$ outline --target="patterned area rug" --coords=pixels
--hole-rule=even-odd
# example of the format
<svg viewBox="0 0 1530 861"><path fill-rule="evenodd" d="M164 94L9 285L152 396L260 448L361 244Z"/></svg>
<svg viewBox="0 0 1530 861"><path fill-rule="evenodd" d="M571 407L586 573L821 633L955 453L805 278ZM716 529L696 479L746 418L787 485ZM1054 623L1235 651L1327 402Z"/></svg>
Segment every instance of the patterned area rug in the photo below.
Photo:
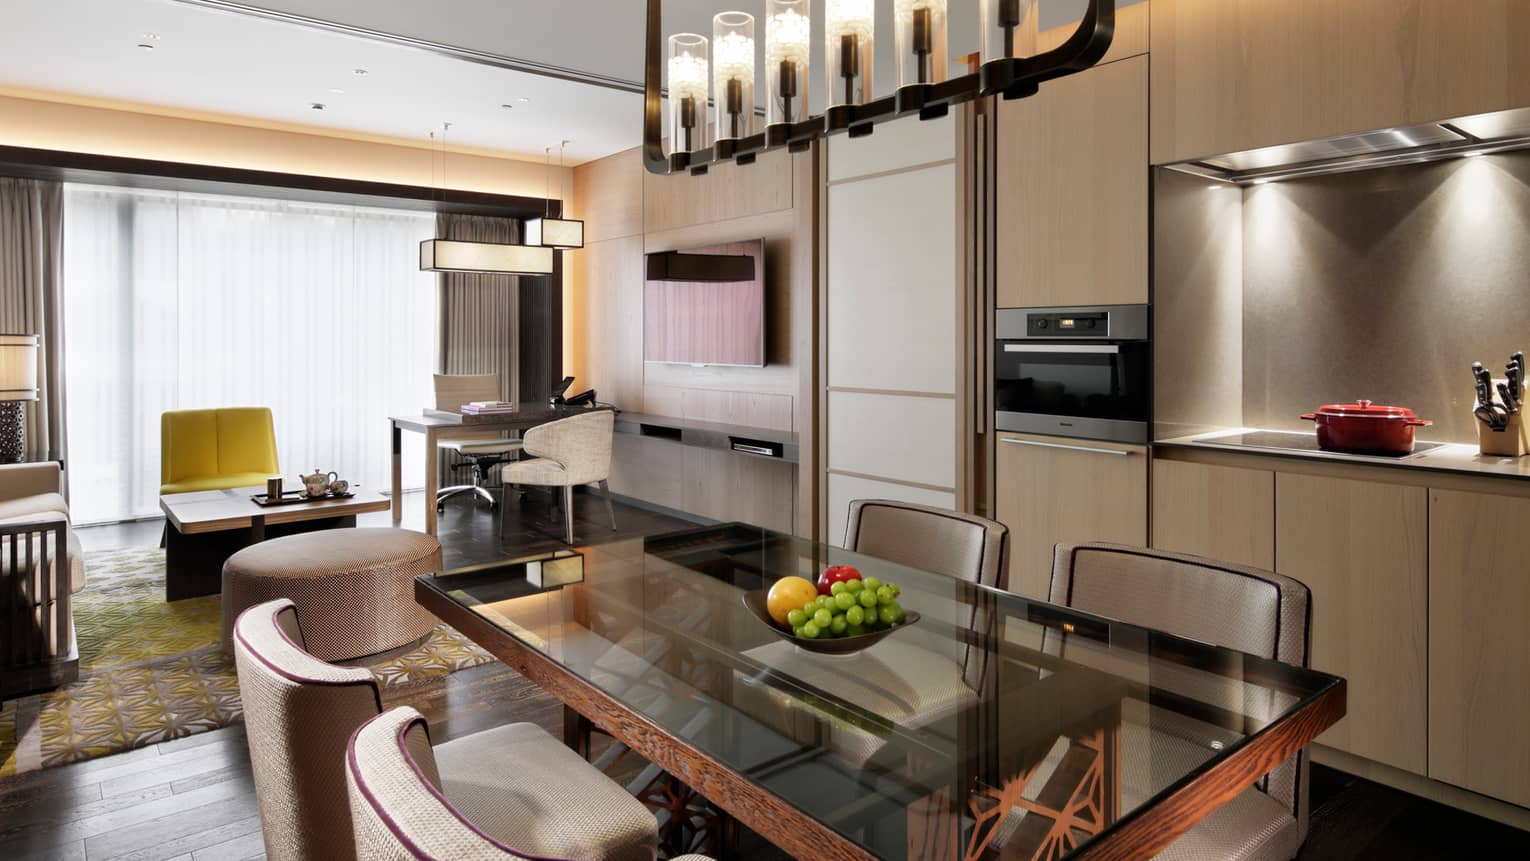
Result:
<svg viewBox="0 0 1530 861"><path fill-rule="evenodd" d="M5 702L0 708L0 777L107 755L234 724L242 717L233 660L220 649L220 597L215 595L169 603L164 600L164 553L156 547L86 553L87 586L75 599L76 636L80 655L80 680L56 691ZM370 667L385 687L399 687L436 680L456 671L491 661L492 657L453 629L440 623L420 648Z"/></svg>

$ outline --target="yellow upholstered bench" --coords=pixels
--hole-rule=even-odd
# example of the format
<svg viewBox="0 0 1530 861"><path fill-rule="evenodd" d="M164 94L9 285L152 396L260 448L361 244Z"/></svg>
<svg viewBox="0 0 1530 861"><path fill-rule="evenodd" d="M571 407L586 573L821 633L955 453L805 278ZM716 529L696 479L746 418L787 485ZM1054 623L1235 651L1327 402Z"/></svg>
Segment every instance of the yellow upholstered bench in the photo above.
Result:
<svg viewBox="0 0 1530 861"><path fill-rule="evenodd" d="M271 410L259 407L172 411L162 414L161 431L162 474L161 495L264 485L267 478L279 473Z"/></svg>

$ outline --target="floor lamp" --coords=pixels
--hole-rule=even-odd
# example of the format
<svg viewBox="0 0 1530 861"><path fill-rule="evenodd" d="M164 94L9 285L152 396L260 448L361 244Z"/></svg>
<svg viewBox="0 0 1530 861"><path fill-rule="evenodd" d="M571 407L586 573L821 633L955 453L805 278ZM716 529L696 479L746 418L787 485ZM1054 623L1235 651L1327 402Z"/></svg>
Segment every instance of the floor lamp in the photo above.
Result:
<svg viewBox="0 0 1530 861"><path fill-rule="evenodd" d="M38 335L0 334L0 463L15 463L25 460L25 421L26 413L23 401L36 401L38 397L38 362L39 340Z"/></svg>

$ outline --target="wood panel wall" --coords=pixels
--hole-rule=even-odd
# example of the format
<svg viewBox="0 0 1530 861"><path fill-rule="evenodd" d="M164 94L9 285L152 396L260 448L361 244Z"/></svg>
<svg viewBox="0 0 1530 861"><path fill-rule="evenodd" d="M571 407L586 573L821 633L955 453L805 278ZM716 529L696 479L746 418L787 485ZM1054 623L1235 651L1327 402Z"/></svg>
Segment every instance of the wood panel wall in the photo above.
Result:
<svg viewBox="0 0 1530 861"><path fill-rule="evenodd" d="M572 217L586 220L587 247L571 254L565 301L565 366L579 378L578 386L598 388L601 398L627 410L798 432L803 455L798 474L797 531L809 536L816 521L813 392L816 379L814 309L816 302L816 153L770 153L751 166L720 165L703 176L660 177L645 172L637 148L574 168ZM757 239L765 240L766 306L766 368L658 364L643 362L644 253L689 249Z"/></svg>

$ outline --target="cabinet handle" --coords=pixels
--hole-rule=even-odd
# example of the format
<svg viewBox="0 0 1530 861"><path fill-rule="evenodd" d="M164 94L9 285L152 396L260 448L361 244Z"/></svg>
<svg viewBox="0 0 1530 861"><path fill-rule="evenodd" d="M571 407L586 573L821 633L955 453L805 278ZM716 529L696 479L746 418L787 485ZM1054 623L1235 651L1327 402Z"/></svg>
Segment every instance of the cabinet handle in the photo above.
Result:
<svg viewBox="0 0 1530 861"><path fill-rule="evenodd" d="M1133 452L1126 450L1043 442L1006 438L1002 438L1001 442L1008 444L1100 454L1115 456L1130 456Z"/></svg>

